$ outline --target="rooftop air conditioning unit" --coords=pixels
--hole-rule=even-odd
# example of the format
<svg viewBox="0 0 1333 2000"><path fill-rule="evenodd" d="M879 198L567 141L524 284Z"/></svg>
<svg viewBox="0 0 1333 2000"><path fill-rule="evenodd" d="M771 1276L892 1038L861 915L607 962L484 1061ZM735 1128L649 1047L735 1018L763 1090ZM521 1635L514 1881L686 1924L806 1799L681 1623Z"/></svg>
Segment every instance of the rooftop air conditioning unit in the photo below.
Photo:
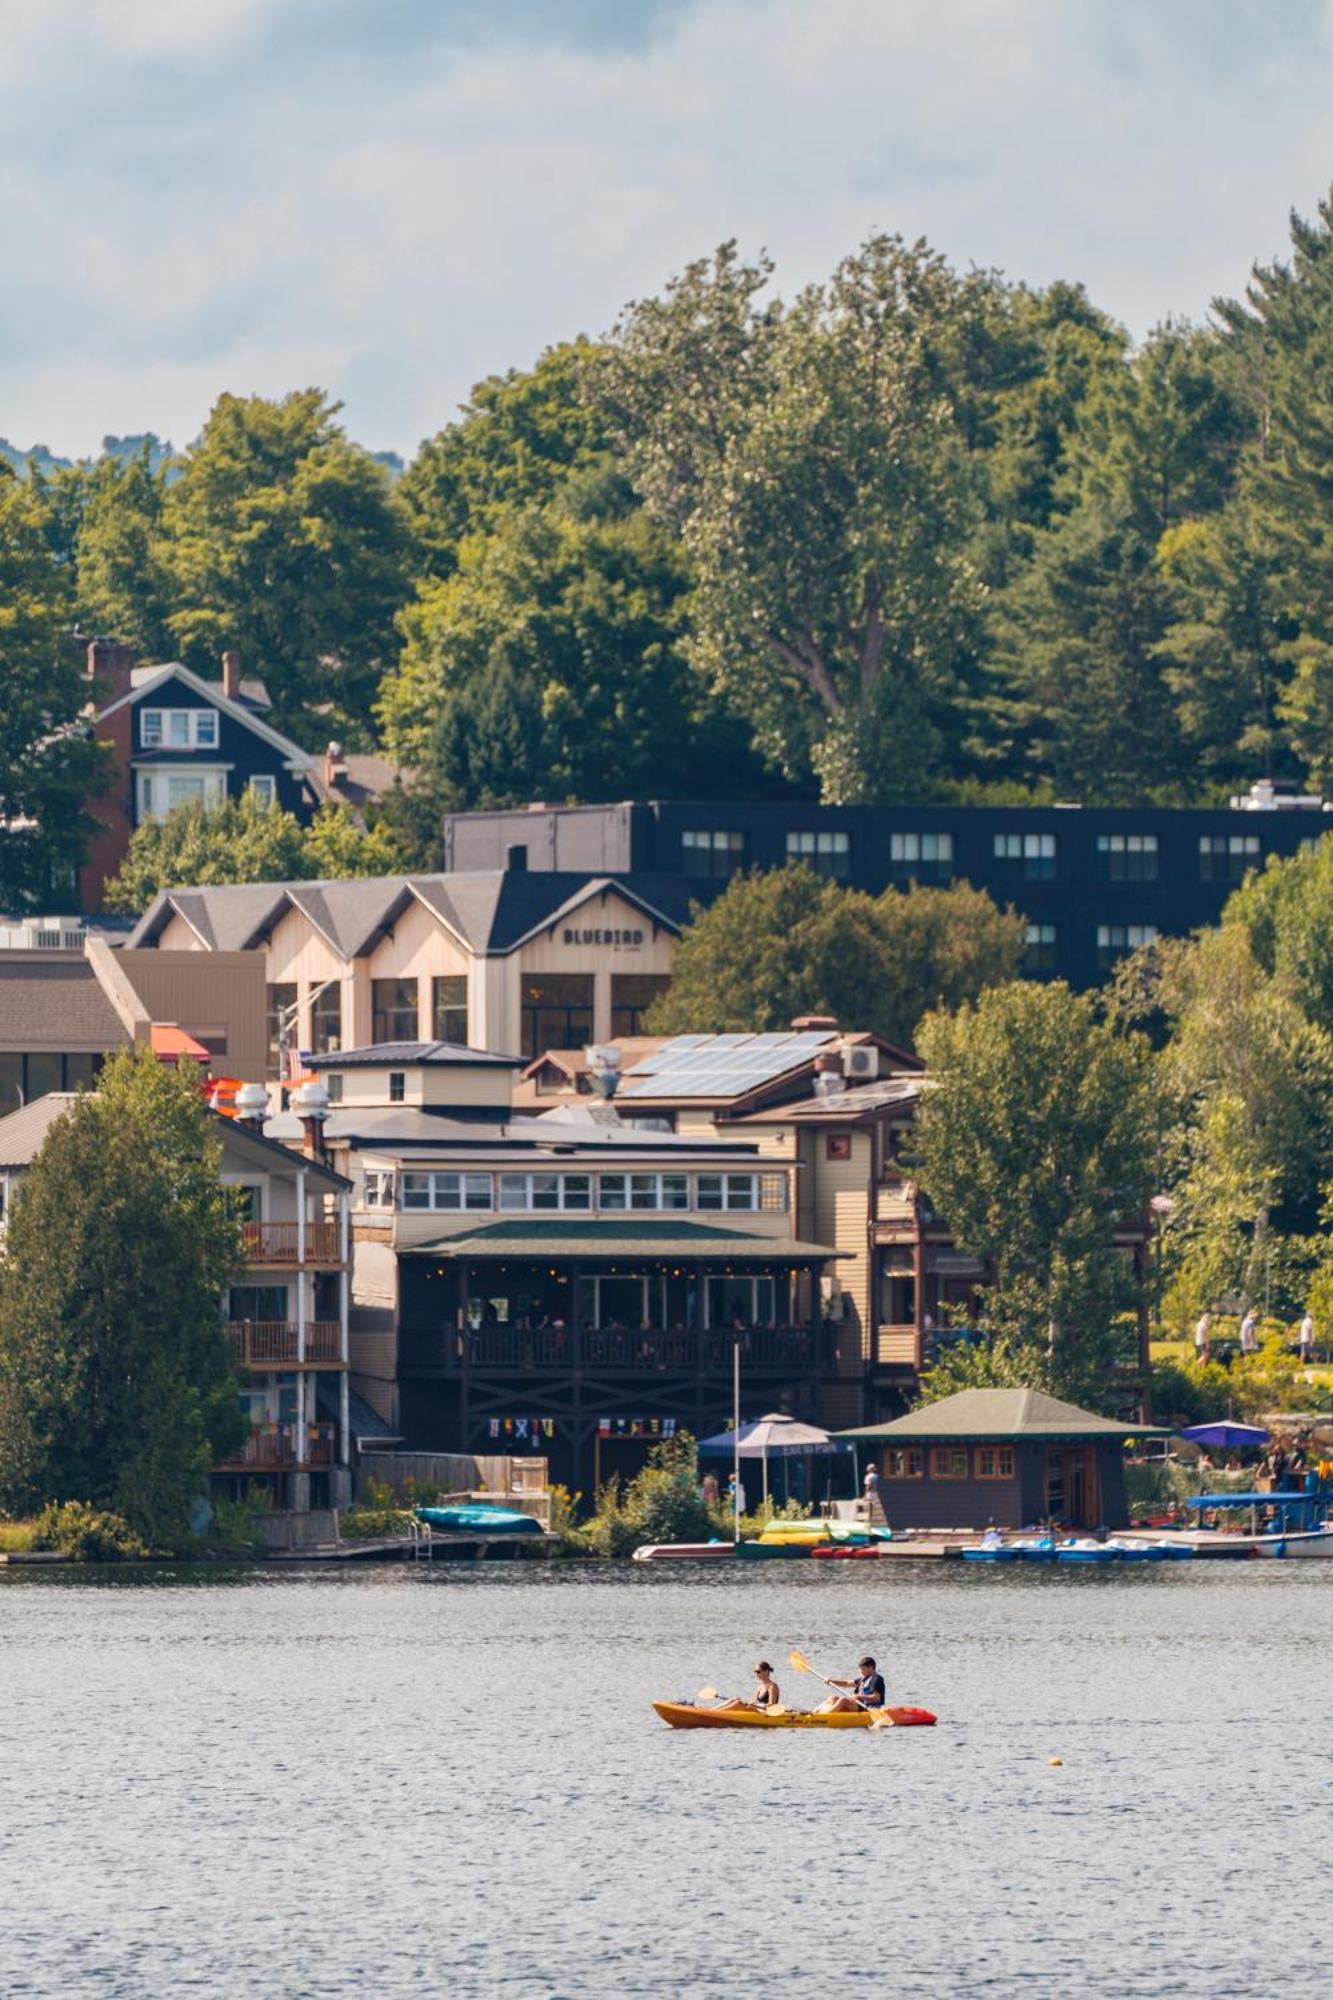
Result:
<svg viewBox="0 0 1333 2000"><path fill-rule="evenodd" d="M875 1045L854 1045L845 1048L843 1052L844 1073L849 1082L865 1082L874 1080L879 1076L880 1050Z"/></svg>

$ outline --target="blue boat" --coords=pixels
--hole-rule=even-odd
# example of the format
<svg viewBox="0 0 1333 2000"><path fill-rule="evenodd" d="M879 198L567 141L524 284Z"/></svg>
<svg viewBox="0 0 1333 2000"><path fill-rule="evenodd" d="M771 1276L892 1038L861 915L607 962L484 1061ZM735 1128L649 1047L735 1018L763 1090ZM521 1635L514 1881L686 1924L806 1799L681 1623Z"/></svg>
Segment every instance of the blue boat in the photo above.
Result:
<svg viewBox="0 0 1333 2000"><path fill-rule="evenodd" d="M961 1553L964 1560L989 1563L1011 1563L1023 1560L1024 1551L1017 1545L1006 1543L997 1538L993 1540L988 1537L978 1546L963 1549Z"/></svg>
<svg viewBox="0 0 1333 2000"><path fill-rule="evenodd" d="M490 1534L509 1536L543 1534L541 1523L529 1514L480 1503L438 1507L420 1506L415 1511L417 1519L439 1532L467 1535Z"/></svg>

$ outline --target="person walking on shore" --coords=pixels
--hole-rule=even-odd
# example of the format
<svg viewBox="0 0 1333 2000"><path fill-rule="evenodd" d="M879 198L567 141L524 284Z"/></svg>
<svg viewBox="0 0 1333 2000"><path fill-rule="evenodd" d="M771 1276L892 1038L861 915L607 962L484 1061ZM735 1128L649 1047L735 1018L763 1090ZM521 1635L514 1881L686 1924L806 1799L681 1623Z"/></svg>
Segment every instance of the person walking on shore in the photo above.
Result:
<svg viewBox="0 0 1333 2000"><path fill-rule="evenodd" d="M1314 1357L1314 1346L1315 1326L1313 1316L1307 1307L1298 1327L1298 1349L1300 1366L1307 1368L1312 1364Z"/></svg>
<svg viewBox="0 0 1333 2000"><path fill-rule="evenodd" d="M1210 1358L1211 1310L1205 1309L1198 1319L1194 1331L1194 1344L1196 1365L1207 1366Z"/></svg>
<svg viewBox="0 0 1333 2000"><path fill-rule="evenodd" d="M1252 1356L1258 1353L1258 1317L1257 1307L1252 1306L1245 1314L1241 1322L1239 1333L1241 1355Z"/></svg>

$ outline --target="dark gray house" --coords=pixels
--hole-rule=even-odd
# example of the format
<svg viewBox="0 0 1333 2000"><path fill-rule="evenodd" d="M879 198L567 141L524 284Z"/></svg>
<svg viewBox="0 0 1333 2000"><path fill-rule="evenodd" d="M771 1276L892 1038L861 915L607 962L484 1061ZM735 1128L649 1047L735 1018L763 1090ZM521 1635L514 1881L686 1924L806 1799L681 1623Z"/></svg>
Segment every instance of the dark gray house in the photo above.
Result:
<svg viewBox="0 0 1333 2000"><path fill-rule="evenodd" d="M901 1418L834 1434L866 1448L871 1462L877 1462L885 1511L892 1526L919 1528L1015 1528L1050 1521L1069 1528L1120 1527L1128 1524L1123 1448L1128 1438L1170 1436L1170 1431L1116 1422L1033 1389L971 1389L917 1408Z"/></svg>

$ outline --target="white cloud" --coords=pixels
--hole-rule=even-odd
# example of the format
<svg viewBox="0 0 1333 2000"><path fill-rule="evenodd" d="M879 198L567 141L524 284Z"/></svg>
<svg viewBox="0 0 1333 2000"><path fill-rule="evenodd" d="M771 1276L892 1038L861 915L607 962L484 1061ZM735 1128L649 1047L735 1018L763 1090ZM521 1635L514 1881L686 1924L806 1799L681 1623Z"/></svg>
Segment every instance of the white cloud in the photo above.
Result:
<svg viewBox="0 0 1333 2000"><path fill-rule="evenodd" d="M697 0L664 12L635 42L557 36L539 9L521 36L497 13L488 39L452 42L436 23L393 41L410 0L344 12L330 0L0 0L27 29L1 46L0 72L23 73L25 111L0 139L7 289L25 303L0 331L0 433L68 450L93 448L105 429L192 434L219 390L324 384L347 393L349 426L368 442L408 448L446 419L480 374L528 362L549 341L609 324L620 305L729 234L775 253L784 290L824 273L873 226L926 234L956 261L994 264L1037 283L1072 276L1140 332L1167 311L1200 316L1213 293L1238 289L1252 259L1281 252L1288 206L1310 209L1333 177L1333 40L1327 3L1269 11L1255 0L1121 0L1114 9L1054 0L819 0Z"/></svg>

